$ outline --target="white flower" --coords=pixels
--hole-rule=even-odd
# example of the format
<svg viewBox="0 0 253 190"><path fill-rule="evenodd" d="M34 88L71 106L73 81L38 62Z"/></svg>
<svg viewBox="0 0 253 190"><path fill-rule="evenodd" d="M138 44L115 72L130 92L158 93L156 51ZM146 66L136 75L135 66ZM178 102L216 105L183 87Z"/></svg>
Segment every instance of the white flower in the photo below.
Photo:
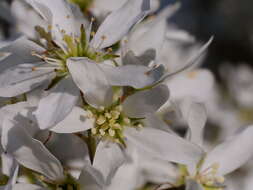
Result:
<svg viewBox="0 0 253 190"><path fill-rule="evenodd" d="M100 65L95 64L91 61L83 58L78 59L73 59L67 64L71 65L70 73L75 77L73 78L75 82L82 91L85 99L89 105L85 106L84 110L77 108L67 117L55 127L50 130L57 132L65 133L66 131L71 132L84 131L93 128L92 130L93 134L102 137L112 138L121 143L124 143L124 128L130 127L139 128L142 124L142 119L147 119L153 114L168 100L169 94L167 87L160 85L150 89L142 91L138 91L129 96L126 94L121 94L120 90L118 94L113 93L112 86L106 75ZM73 123L72 127L69 127L69 123ZM155 96L159 93L159 97Z"/></svg>
<svg viewBox="0 0 253 190"><path fill-rule="evenodd" d="M240 133L236 134L224 142L215 147L214 149L208 152L202 147L203 137L203 130L206 118L203 113L203 106L200 104L193 104L190 109L188 122L190 130L188 133L187 137L189 141L181 139L187 146L195 144L196 148L198 147L202 150L202 154L195 154L195 158L197 162L193 162L189 163L189 156L188 159L188 163L184 163L186 170L179 170L182 172L182 176L177 179L174 183L169 182L174 186L178 186L182 185L191 186L186 188L190 190L214 188L219 189L219 188L223 189L225 180L224 176L228 174L236 169L240 167L245 163L251 158L253 153L250 148L252 145L252 134L253 126L248 127ZM165 160L166 148L163 150L159 147L160 153L157 152L158 147L151 149L150 147L149 151L160 158L161 160ZM174 151L178 151L173 148L175 147L180 148L183 152L187 152L183 150L182 144L174 140L174 141L170 143L175 145L172 147L167 146L167 152L172 153L175 155ZM176 159L168 158L168 160L173 162L182 164L183 158L187 158L185 154ZM192 150L194 149L188 149L188 151ZM143 147L140 143L139 146ZM172 181L169 178L168 181ZM191 181L194 180L195 182Z"/></svg>
<svg viewBox="0 0 253 190"><path fill-rule="evenodd" d="M79 56L92 58L97 62L103 61L103 57L108 54L102 51L103 48L110 46L120 40L131 29L134 24L144 18L148 12L149 8L149 0L130 1L126 3L120 8L109 15L102 24L91 41L89 39L91 32L91 27L85 33L80 22L80 15L77 9L64 0L56 0L52 2L47 0L40 1L32 0L26 1L31 4L41 15L48 23L52 38L41 28L37 28L38 32L48 41L47 48L52 48L52 43L57 44L56 51L52 50L46 49L23 37L15 41L11 44L1 49L1 51L11 53L8 57L1 61L1 66L2 72L0 73L1 83L1 96L8 97L16 96L30 91L37 87L42 85L49 80L56 84L51 88L48 96L42 99L36 112L38 118L40 129L50 128L63 119L70 112L77 101L79 96L79 91L73 82L68 70L71 70L67 64L68 57L77 57ZM42 120L40 115L48 112L47 120ZM126 23L124 27L120 26L122 22Z"/></svg>
<svg viewBox="0 0 253 190"><path fill-rule="evenodd" d="M73 134L63 135L65 134L51 134L51 132L45 131L40 131L34 119L30 114L33 108L29 107L28 103L24 102L8 106L1 109L3 114L1 138L4 151L6 155L3 160L6 168L4 173L8 175L11 168L7 168L8 161L6 156L14 160L25 167L40 173L47 177L49 179L55 181L61 181L65 178L63 172L63 166L68 173L75 178L78 178L85 162L89 161L87 145L78 137ZM64 145L64 151L62 148Z"/></svg>

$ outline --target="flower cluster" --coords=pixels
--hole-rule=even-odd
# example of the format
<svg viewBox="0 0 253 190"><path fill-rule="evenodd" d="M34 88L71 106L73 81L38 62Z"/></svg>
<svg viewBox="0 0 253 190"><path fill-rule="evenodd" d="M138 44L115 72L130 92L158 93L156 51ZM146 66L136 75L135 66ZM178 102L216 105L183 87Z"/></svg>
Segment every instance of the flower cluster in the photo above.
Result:
<svg viewBox="0 0 253 190"><path fill-rule="evenodd" d="M203 134L207 118L206 106L214 90L214 78L211 72L198 66L213 38L204 44L198 43L192 36L168 23L167 20L180 8L178 3L169 6L158 12L159 0L82 0L15 0L11 6L14 18L2 18L12 20L19 34L15 39L3 42L0 46L0 105L1 167L0 188L7 190L118 190L177 190L225 190L226 184L225 175L235 170L248 161L253 153L252 149L253 126L248 127L212 149L205 148ZM180 135L176 126L183 124L188 127L184 136ZM0 5L0 15L9 7Z"/></svg>

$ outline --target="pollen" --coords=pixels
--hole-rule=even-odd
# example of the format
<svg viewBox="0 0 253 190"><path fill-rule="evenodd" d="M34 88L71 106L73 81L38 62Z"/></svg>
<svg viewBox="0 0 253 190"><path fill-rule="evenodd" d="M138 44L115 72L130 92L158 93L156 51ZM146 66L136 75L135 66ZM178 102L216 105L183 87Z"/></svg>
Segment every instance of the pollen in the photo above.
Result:
<svg viewBox="0 0 253 190"><path fill-rule="evenodd" d="M187 74L188 79L189 78L192 79L196 78L198 73L195 71L193 71Z"/></svg>
<svg viewBox="0 0 253 190"><path fill-rule="evenodd" d="M115 104L109 107L104 107L94 108L90 106L89 106L85 108L86 112L93 116L95 120L95 125L91 130L92 135L96 136L100 138L104 138L119 144L125 145L124 140L124 131L126 127L133 127L137 129L137 130L143 128L143 124L138 120L140 119L132 119L126 116L123 112L123 109L121 104L120 106L120 101L117 101L116 106Z"/></svg>

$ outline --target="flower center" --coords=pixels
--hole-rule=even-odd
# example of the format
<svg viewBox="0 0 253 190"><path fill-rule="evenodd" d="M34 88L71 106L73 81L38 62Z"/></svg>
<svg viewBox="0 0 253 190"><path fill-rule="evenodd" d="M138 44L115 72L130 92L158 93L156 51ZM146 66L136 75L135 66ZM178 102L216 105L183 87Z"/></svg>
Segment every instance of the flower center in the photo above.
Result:
<svg viewBox="0 0 253 190"><path fill-rule="evenodd" d="M98 109L89 106L85 109L88 113L88 117L96 118L95 119L95 126L91 129L92 135L96 136L100 138L105 138L112 141L120 144L125 145L124 136L124 129L127 127L133 127L137 129L139 129L143 127L143 126L142 122L138 119L130 118L125 115L122 110L122 106L118 103L115 104L107 108L101 107Z"/></svg>
<svg viewBox="0 0 253 190"><path fill-rule="evenodd" d="M94 35L93 31L87 39L85 30L82 24L80 31L80 36L78 37L67 35L64 30L59 31L62 35L62 41L61 45L57 44L52 38L51 33L44 30L44 28L37 26L35 28L41 39L40 45L44 47L46 51L42 53L32 52L32 55L36 56L42 59L48 66L43 65L43 66L34 67L33 70L44 69L53 69L56 73L58 77L63 77L69 74L68 68L66 63L68 58L73 57L86 57L98 63L102 62L106 60L112 60L118 57L118 56L111 53L113 49L109 48L105 51L99 50L94 48L89 45L89 39ZM50 25L49 30L50 32Z"/></svg>
<svg viewBox="0 0 253 190"><path fill-rule="evenodd" d="M219 165L218 163L214 163L209 167L204 170L203 171L196 174L195 179L207 189L209 188L216 189L223 189L223 184L225 180L223 176L218 176L218 171Z"/></svg>

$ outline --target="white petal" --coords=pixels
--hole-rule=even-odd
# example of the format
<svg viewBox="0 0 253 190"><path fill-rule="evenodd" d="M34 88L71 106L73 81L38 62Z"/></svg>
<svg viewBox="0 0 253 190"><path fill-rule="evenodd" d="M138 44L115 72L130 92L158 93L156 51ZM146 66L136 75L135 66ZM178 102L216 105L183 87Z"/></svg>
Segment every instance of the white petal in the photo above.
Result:
<svg viewBox="0 0 253 190"><path fill-rule="evenodd" d="M205 69L199 69L185 73L173 78L167 82L166 81L167 85L171 92L171 98L178 100L187 97L191 97L197 100L197 101L201 101L204 102L210 98L210 95L213 89L214 83L214 77L211 72Z"/></svg>
<svg viewBox="0 0 253 190"><path fill-rule="evenodd" d="M52 131L58 133L75 133L85 131L93 127L94 127L94 118L89 118L88 114L87 113L84 109L78 107L74 107L70 113L60 122L54 127L50 129Z"/></svg>
<svg viewBox="0 0 253 190"><path fill-rule="evenodd" d="M77 102L78 101L79 93L78 89L75 85L70 77L61 80L55 87L50 90L49 95L41 99L38 108L35 113L40 129L45 129L53 127L58 123L64 119L71 111Z"/></svg>
<svg viewBox="0 0 253 190"><path fill-rule="evenodd" d="M160 79L163 75L165 71L163 66L160 66L154 69L152 69L148 67L140 65L128 65L116 67L115 67L103 64L105 65L101 65L101 67L104 72L109 83L113 86L131 86L138 89L141 88L152 85L153 84L160 80Z"/></svg>
<svg viewBox="0 0 253 190"><path fill-rule="evenodd" d="M110 183L110 182L117 170L123 163L125 160L125 156L118 144L114 143L109 143L105 141L100 141L100 142L97 147L94 160L93 163L94 168L95 168L102 173L103 176L105 181L107 184Z"/></svg>
<svg viewBox="0 0 253 190"><path fill-rule="evenodd" d="M170 128L171 127L167 124L155 114L148 114L143 121L145 127L147 127L163 130L167 132L174 133L174 131Z"/></svg>
<svg viewBox="0 0 253 190"><path fill-rule="evenodd" d="M81 186L80 190L87 190L85 189L92 190L104 190L104 181L103 177L99 171L98 171L90 165L88 164L86 164L78 180L78 181Z"/></svg>
<svg viewBox="0 0 253 190"><path fill-rule="evenodd" d="M18 177L19 168L18 164L14 169L13 167L13 172L10 177L7 184L3 187L5 188L0 189L3 190L1 189L6 190L12 190L13 187L16 182Z"/></svg>
<svg viewBox="0 0 253 190"><path fill-rule="evenodd" d="M29 5L24 1L13 1L11 5L11 11L16 20L16 26L20 32L21 32L30 39L36 39L38 36L38 34L36 30L33 29L37 26L40 26L44 28L47 28L47 25L45 20L33 9L31 9Z"/></svg>
<svg viewBox="0 0 253 190"><path fill-rule="evenodd" d="M35 185L31 184L19 183L17 184L15 184L12 188L12 190L21 190L19 189L26 190L46 190L48 189Z"/></svg>
<svg viewBox="0 0 253 190"><path fill-rule="evenodd" d="M99 28L91 43L94 48L104 48L110 46L115 43L122 39L122 37L128 33L128 32L136 23L141 21L147 14L150 9L150 0L128 0L122 7L115 11L110 14L105 20Z"/></svg>
<svg viewBox="0 0 253 190"><path fill-rule="evenodd" d="M6 153L2 153L1 155L2 167L1 169L3 174L8 175L6 176L10 176L14 174L12 173L16 170L15 169L17 166L18 165L16 161L12 156L12 155Z"/></svg>
<svg viewBox="0 0 253 190"><path fill-rule="evenodd" d="M15 115L22 110L28 107L30 105L26 102L19 102L19 103L8 105L5 106L0 109L0 124L1 126L3 122L5 117L8 115L10 116L14 116Z"/></svg>
<svg viewBox="0 0 253 190"><path fill-rule="evenodd" d="M54 69L50 70L37 70L33 71L33 68L36 67L36 64L20 64L16 66L14 66L3 71L0 75L0 96L5 97L12 97L28 92L37 87L41 85L45 82L52 79L54 76Z"/></svg>
<svg viewBox="0 0 253 190"><path fill-rule="evenodd" d="M19 64L26 63L30 63L42 61L37 57L36 56L32 56L32 52L34 51L38 53L45 51L45 49L39 46L35 43L31 41L24 37L21 37L19 38L8 45L0 49L0 52L7 53L12 53L4 59L0 61L0 70L1 72L10 67L12 67Z"/></svg>
<svg viewBox="0 0 253 190"><path fill-rule="evenodd" d="M140 130L132 129L126 129L125 134L128 140L130 141L138 147L150 153L154 156L159 158L165 160L172 162L188 165L197 164L202 157L204 153L201 148L173 134L165 132L161 130L149 128L144 128Z"/></svg>
<svg viewBox="0 0 253 190"><path fill-rule="evenodd" d="M192 142L197 144L200 146L202 146L203 140L203 132L207 119L207 114L206 109L203 103L201 103L195 102L190 99L185 99L181 104L182 110L184 117L186 120L189 128L188 133L188 139Z"/></svg>
<svg viewBox="0 0 253 190"><path fill-rule="evenodd" d="M75 17L81 15L80 10L75 7L74 9L74 5L65 0L53 0L55 1L47 0L26 0L30 5L34 7L34 8L44 19L48 21L48 22L52 27L52 34L54 39L57 43L61 44L64 33L66 34L75 36L79 35L80 28L81 24L79 22L78 18ZM64 32L63 34L62 32L63 30Z"/></svg>
<svg viewBox="0 0 253 190"><path fill-rule="evenodd" d="M43 174L52 180L61 180L63 177L63 169L60 163L44 146L41 142L34 139L27 133L20 122L18 123L13 120L7 119L4 122L3 127L2 144L7 153L11 154L19 163L28 168Z"/></svg>
<svg viewBox="0 0 253 190"><path fill-rule="evenodd" d="M26 97L27 101L31 107L37 107L39 103L40 100L47 95L48 95L48 91L44 90L47 89L50 84L53 81L47 81L40 86L27 93L26 92Z"/></svg>
<svg viewBox="0 0 253 190"><path fill-rule="evenodd" d="M240 167L245 163L252 157L253 153L253 140L252 142L253 134L253 126L250 126L240 133L230 138L216 147L209 153L208 153L203 166L202 165L202 169L204 169L212 165L213 164L219 164L218 173L218 174L223 175L225 175L231 172Z"/></svg>
<svg viewBox="0 0 253 190"><path fill-rule="evenodd" d="M112 102L112 89L107 80L105 75L97 63L86 58L70 58L72 59L68 59L67 63L68 67L73 79L77 86L81 89L84 94L85 100L90 104L95 107L102 106L107 106L111 104Z"/></svg>
<svg viewBox="0 0 253 190"><path fill-rule="evenodd" d="M140 118L144 117L148 114L150 113L154 113L168 100L169 96L169 92L168 88L164 85L159 85L149 90L141 91L134 94L130 96L124 101L123 106L123 110L127 116L135 118Z"/></svg>
<svg viewBox="0 0 253 190"><path fill-rule="evenodd" d="M71 175L77 179L78 179L81 172L86 162L90 163L89 162L89 152L86 143L80 138L72 134L53 134L52 138L47 142L46 146L51 153L58 159Z"/></svg>
<svg viewBox="0 0 253 190"><path fill-rule="evenodd" d="M186 183L186 190L204 190L204 188L198 183L194 180L190 179L188 179Z"/></svg>
<svg viewBox="0 0 253 190"><path fill-rule="evenodd" d="M145 51L153 49L156 53L159 53L161 48L163 44L165 39L166 29L166 18L163 19L158 22L151 23L150 22L148 28L150 29L146 31L139 36L140 35L136 36L139 38L137 38L134 36L131 37L129 41L129 47L132 51L138 55L142 55ZM141 27L147 27L145 24Z"/></svg>
<svg viewBox="0 0 253 190"><path fill-rule="evenodd" d="M143 178L142 174L134 164L130 163L126 163L120 167L112 180L112 183L105 189L110 190L135 190L137 189L145 183Z"/></svg>
<svg viewBox="0 0 253 190"><path fill-rule="evenodd" d="M178 168L171 163L167 161L159 159L142 149L139 149L134 146L135 145L128 142L127 143L127 148L129 149L133 148L133 151L129 153L134 162L138 167L146 181L155 183L156 184L160 184L164 183L169 182L173 184L178 180L179 172Z"/></svg>
<svg viewBox="0 0 253 190"><path fill-rule="evenodd" d="M182 72L194 66L194 65L199 62L197 62L202 56L206 51L209 46L212 42L213 41L213 37L211 37L208 42L203 45L199 50L186 61L186 63L184 63L184 66L171 73L169 73L165 75L164 76L162 80L164 80L168 78L172 77L177 74Z"/></svg>

